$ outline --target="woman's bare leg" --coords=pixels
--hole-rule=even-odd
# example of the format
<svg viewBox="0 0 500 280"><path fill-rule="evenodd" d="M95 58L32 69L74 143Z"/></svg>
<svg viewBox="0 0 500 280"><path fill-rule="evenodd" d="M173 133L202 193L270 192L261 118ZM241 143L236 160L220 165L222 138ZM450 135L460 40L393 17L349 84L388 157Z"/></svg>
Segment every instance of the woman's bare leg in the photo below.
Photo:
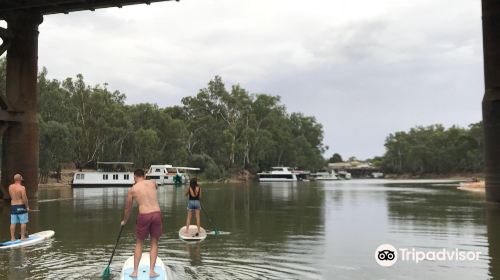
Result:
<svg viewBox="0 0 500 280"><path fill-rule="evenodd" d="M187 218L186 223L186 233L190 232L189 231L189 227L191 219L191 210L188 210Z"/></svg>
<svg viewBox="0 0 500 280"><path fill-rule="evenodd" d="M200 233L200 209L196 209L196 212L195 213L197 226L198 234Z"/></svg>

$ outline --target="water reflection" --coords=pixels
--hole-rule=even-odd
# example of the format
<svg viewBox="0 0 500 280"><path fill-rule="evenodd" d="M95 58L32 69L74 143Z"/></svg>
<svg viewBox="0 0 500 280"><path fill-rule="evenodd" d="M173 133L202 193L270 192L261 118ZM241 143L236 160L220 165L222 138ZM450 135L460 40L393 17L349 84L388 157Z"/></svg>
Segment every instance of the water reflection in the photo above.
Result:
<svg viewBox="0 0 500 280"><path fill-rule="evenodd" d="M9 262L8 263L8 267L7 278L12 279L24 279L29 277L29 271L28 273L29 265L26 256L26 248L21 248L18 250L9 250L8 253Z"/></svg>
<svg viewBox="0 0 500 280"><path fill-rule="evenodd" d="M195 243L193 244L186 244L186 249L189 255L190 263L191 266L200 266L202 265L201 248L201 244L199 243Z"/></svg>
<svg viewBox="0 0 500 280"><path fill-rule="evenodd" d="M414 279L481 279L498 276L500 221L500 208L486 208L482 197L457 190L453 185L407 182L354 180L335 182L314 182L255 184L204 184L203 206L212 219L213 226L202 213L202 225L209 230L216 228L232 234L215 236L211 235L202 243L188 244L178 239L178 229L185 224L187 199L183 188L168 186L159 188L159 196L165 229L164 236L160 240L159 254L173 271L177 279L305 279ZM116 188L102 189L41 188L37 207L41 212L30 214L30 232L51 229L56 231L55 239L36 247L0 252L0 279L80 279L98 275L106 265L118 232L127 189ZM399 263L389 270L378 266L373 258L374 248L383 243L391 243L397 247L434 248L458 248L462 250L479 250L483 255L479 262L465 263L453 263L423 262L419 264ZM124 231L111 267L113 276L118 277L122 262L132 254L134 246L134 216ZM5 240L8 234L8 207L1 207L1 221L0 237Z"/></svg>
<svg viewBox="0 0 500 280"><path fill-rule="evenodd" d="M487 235L488 241L489 263L489 267L488 272L492 279L500 279L500 206L495 204L486 204L486 213Z"/></svg>

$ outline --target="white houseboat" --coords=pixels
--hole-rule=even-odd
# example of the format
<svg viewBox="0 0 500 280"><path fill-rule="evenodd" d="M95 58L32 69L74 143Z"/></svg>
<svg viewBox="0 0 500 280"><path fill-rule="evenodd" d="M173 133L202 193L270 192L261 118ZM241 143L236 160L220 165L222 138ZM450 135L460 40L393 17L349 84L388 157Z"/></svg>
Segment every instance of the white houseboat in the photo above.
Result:
<svg viewBox="0 0 500 280"><path fill-rule="evenodd" d="M134 183L134 176L132 171L133 163L129 162L97 162L97 171L80 171L75 173L71 184L73 188L84 187L131 187Z"/></svg>
<svg viewBox="0 0 500 280"><path fill-rule="evenodd" d="M302 170L294 168L294 169L291 170L295 175L296 176L298 181L306 181L306 182L310 180L311 176L311 172L310 171Z"/></svg>
<svg viewBox="0 0 500 280"><path fill-rule="evenodd" d="M262 182L291 182L296 181L298 180L296 175L294 172L290 171L288 167L273 167L271 171L267 171L260 173L256 174L259 176L259 181Z"/></svg>
<svg viewBox="0 0 500 280"><path fill-rule="evenodd" d="M158 186L159 185L185 184L189 183L189 176L188 171L199 171L199 168L187 167L175 167L171 165L165 164L163 165L151 165L146 175L146 179L151 180L155 180Z"/></svg>
<svg viewBox="0 0 500 280"><path fill-rule="evenodd" d="M346 180L350 180L352 178L351 173L350 173L346 171L338 171L337 176L341 179Z"/></svg>
<svg viewBox="0 0 500 280"><path fill-rule="evenodd" d="M327 181L340 180L340 179L335 172L336 171L331 170L329 171L321 171L311 174L313 180L322 181Z"/></svg>

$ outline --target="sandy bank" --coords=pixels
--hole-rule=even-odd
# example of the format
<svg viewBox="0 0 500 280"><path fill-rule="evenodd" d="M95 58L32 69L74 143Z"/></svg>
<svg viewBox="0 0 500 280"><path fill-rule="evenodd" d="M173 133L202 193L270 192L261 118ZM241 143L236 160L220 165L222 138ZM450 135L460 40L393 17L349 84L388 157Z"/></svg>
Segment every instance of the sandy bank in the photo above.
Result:
<svg viewBox="0 0 500 280"><path fill-rule="evenodd" d="M467 191L483 193L485 192L485 183L484 181L480 181L478 182L462 182L458 188L458 189Z"/></svg>

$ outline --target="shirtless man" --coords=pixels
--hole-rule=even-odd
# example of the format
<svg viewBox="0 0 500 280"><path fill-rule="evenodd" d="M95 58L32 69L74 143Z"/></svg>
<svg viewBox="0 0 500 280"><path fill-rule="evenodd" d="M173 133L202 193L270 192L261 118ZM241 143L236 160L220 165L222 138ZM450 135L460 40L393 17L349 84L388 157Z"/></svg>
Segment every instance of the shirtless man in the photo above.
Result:
<svg viewBox="0 0 500 280"><path fill-rule="evenodd" d="M11 241L15 241L15 232L16 224L21 223L21 240L25 240L26 238L25 234L26 230L26 225L28 222L28 211L30 210L26 193L25 187L21 184L23 179L19 173L14 176L14 184L9 185L9 194L11 198L11 222L10 229Z"/></svg>
<svg viewBox="0 0 500 280"><path fill-rule="evenodd" d="M162 233L162 219L157 194L157 187L155 181L145 180L144 177L144 171L141 169L137 169L134 173L134 178L135 184L129 189L125 205L124 217L120 225L124 226L127 222L135 199L139 207L139 212L136 223L136 244L134 256L134 270L130 276L133 278L137 277L138 267L142 254L144 240L150 235L151 237L150 264L150 277L152 278L160 276L154 270L155 265L158 252L158 240Z"/></svg>

